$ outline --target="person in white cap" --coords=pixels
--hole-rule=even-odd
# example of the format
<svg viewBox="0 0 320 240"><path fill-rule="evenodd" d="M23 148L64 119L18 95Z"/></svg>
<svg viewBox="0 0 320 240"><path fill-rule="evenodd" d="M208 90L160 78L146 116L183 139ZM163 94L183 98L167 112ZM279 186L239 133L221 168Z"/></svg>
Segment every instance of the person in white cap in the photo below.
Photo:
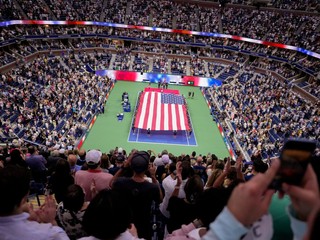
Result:
<svg viewBox="0 0 320 240"><path fill-rule="evenodd" d="M98 192L105 188L109 189L111 180L114 177L110 174L102 171L100 167L100 162L102 154L100 151L96 150L90 150L86 155L86 161L88 168L88 170L81 170L76 172L75 177L75 184L79 185L84 189L85 193L85 200L87 201L91 201L94 196L94 194L91 189L95 188L93 189Z"/></svg>

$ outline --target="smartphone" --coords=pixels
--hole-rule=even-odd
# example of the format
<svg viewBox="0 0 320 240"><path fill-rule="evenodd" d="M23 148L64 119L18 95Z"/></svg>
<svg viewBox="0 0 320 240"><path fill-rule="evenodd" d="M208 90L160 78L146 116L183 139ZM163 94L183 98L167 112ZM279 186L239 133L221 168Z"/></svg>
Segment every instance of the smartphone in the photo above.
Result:
<svg viewBox="0 0 320 240"><path fill-rule="evenodd" d="M286 140L280 154L280 167L275 178L270 187L277 190L281 190L282 183L287 183L293 185L300 185L306 171L308 165L311 159L316 148L316 142L311 140L303 139L295 139L291 138Z"/></svg>

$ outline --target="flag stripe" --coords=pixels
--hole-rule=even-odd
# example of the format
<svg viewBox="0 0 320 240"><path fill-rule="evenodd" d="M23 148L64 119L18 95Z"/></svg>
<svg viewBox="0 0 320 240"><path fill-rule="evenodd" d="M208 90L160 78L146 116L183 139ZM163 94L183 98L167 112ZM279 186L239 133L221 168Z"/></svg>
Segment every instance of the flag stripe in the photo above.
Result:
<svg viewBox="0 0 320 240"><path fill-rule="evenodd" d="M183 116L180 115L179 106L177 103L175 106L176 115L177 123L177 130L180 130L182 125L181 124L181 117Z"/></svg>
<svg viewBox="0 0 320 240"><path fill-rule="evenodd" d="M149 106L149 112L147 116L147 129L151 128L152 126L153 116L155 105L155 97L156 93L154 92L151 93L151 94Z"/></svg>
<svg viewBox="0 0 320 240"><path fill-rule="evenodd" d="M163 107L161 103L161 95L158 94L157 103L156 119L156 125L155 130L160 130L164 128L161 128L161 127L162 111L161 113L162 109L162 107Z"/></svg>
<svg viewBox="0 0 320 240"><path fill-rule="evenodd" d="M184 127L185 125L185 120L183 110L182 105L180 105L178 106L179 110L180 120L180 125Z"/></svg>
<svg viewBox="0 0 320 240"><path fill-rule="evenodd" d="M160 129L158 130L165 130L164 118L165 112L165 104L161 104L161 114L159 118L160 118Z"/></svg>
<svg viewBox="0 0 320 240"><path fill-rule="evenodd" d="M142 93L140 96L140 100L139 104L138 111L135 121L135 128L139 128L139 122L141 117L142 109L143 101L145 93Z"/></svg>
<svg viewBox="0 0 320 240"><path fill-rule="evenodd" d="M172 130L173 128L172 119L173 121L172 111L171 110L172 104L168 104L168 130Z"/></svg>
<svg viewBox="0 0 320 240"><path fill-rule="evenodd" d="M185 126L185 129L189 129L188 119L187 116L186 112L186 108L184 105L182 106L184 118L184 125L182 126Z"/></svg>
<svg viewBox="0 0 320 240"><path fill-rule="evenodd" d="M178 130L177 127L177 122L176 111L175 106L178 104L170 104L171 106L172 123L172 130Z"/></svg>
<svg viewBox="0 0 320 240"><path fill-rule="evenodd" d="M164 106L164 114L162 118L162 119L164 122L164 130L169 130L169 126L168 122L169 118L168 114L169 116L168 111L168 104L163 104Z"/></svg>
<svg viewBox="0 0 320 240"><path fill-rule="evenodd" d="M146 102L145 114L142 122L142 128L147 129L147 126L150 109L151 103L151 97L152 93L150 93L147 95L147 99L145 100Z"/></svg>
<svg viewBox="0 0 320 240"><path fill-rule="evenodd" d="M159 104L158 102L159 94L157 93L155 93L154 100L154 106L155 104L153 112L152 117L151 127L149 128L153 129L151 130L156 129L156 123L157 113L157 109Z"/></svg>

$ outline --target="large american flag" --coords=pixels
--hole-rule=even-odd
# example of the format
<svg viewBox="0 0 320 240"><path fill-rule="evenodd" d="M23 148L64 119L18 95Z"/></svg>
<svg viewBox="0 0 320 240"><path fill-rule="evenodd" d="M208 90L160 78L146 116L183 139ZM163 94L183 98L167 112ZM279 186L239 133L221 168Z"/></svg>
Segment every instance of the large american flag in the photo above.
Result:
<svg viewBox="0 0 320 240"><path fill-rule="evenodd" d="M188 121L186 108L184 100L182 96L175 94L171 94L159 92L148 91L141 93L140 98L139 105L134 124L135 128L143 129L158 130L173 130L189 130L190 128Z"/></svg>

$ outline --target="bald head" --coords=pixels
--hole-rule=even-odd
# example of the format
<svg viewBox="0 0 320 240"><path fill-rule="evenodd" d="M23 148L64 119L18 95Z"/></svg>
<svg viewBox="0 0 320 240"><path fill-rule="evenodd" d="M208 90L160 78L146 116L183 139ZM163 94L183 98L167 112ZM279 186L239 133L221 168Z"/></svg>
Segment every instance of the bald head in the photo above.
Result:
<svg viewBox="0 0 320 240"><path fill-rule="evenodd" d="M68 155L68 161L71 167L76 165L77 160L77 156L73 154L69 154L71 155Z"/></svg>
<svg viewBox="0 0 320 240"><path fill-rule="evenodd" d="M80 149L78 154L81 160L85 160L86 152L84 149Z"/></svg>
<svg viewBox="0 0 320 240"><path fill-rule="evenodd" d="M197 156L197 160L196 160L198 164L201 164L203 159L202 158L200 155L198 158Z"/></svg>

